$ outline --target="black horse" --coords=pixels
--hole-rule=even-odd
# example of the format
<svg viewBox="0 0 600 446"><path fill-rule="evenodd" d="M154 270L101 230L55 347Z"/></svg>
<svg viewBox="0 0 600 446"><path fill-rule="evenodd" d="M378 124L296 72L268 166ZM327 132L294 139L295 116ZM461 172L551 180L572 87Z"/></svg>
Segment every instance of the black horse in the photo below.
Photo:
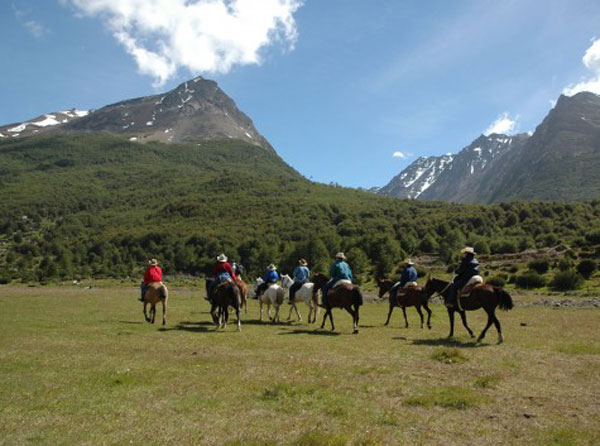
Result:
<svg viewBox="0 0 600 446"><path fill-rule="evenodd" d="M457 298L458 308L447 308L450 321L450 332L449 337L453 337L454 325L454 313L459 311L464 325L471 337L474 337L473 333L467 324L466 320L465 311L470 311L482 308L486 311L488 318L487 324L477 339L479 343L485 336L486 332L493 323L498 331L498 344L504 341L500 323L495 314L495 309L498 307L503 310L509 310L513 308L513 302L511 297L504 289L487 284L480 284L473 287L469 295ZM450 296L450 289L452 283L441 280L430 278L425 285L426 292L437 292L443 296L445 303L447 303Z"/></svg>
<svg viewBox="0 0 600 446"><path fill-rule="evenodd" d="M240 312L242 305L242 300L240 291L238 285L232 281L225 281L215 286L212 292L211 307L211 314L213 321L217 327L226 328L229 315L229 306L233 307L236 313L238 329L238 331L241 331L241 325ZM207 281L207 289L208 287L208 279Z"/></svg>

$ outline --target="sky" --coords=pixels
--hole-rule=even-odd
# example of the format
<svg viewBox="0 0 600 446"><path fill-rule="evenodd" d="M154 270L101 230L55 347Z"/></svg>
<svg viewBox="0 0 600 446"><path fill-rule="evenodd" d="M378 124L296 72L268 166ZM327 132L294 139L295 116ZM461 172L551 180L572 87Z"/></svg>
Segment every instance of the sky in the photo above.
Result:
<svg viewBox="0 0 600 446"><path fill-rule="evenodd" d="M594 0L213 0L0 0L0 125L24 121L49 112L74 108L92 110L125 99L155 94L169 90L198 75L214 80L239 105L285 161L310 180L364 188L384 185L418 157L458 152L483 133L498 132L511 134L535 130L561 94L571 95L584 90L600 93L600 2Z"/></svg>

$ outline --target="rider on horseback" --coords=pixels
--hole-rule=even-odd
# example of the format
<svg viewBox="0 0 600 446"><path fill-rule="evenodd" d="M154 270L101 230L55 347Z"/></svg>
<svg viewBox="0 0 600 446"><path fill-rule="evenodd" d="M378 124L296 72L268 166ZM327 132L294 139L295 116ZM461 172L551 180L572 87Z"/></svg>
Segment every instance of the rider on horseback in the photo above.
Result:
<svg viewBox="0 0 600 446"><path fill-rule="evenodd" d="M459 266L455 273L455 276L451 287L450 288L450 295L446 306L453 309L457 304L458 294L469 281L474 276L480 275L480 264L475 257L475 250L471 247L466 247L461 250L462 259Z"/></svg>
<svg viewBox="0 0 600 446"><path fill-rule="evenodd" d="M162 282L162 271L158 264L158 260L153 258L148 261L149 266L145 272L143 280L141 284L141 296L139 300L143 302L146 290L148 284L155 282Z"/></svg>
<svg viewBox="0 0 600 446"><path fill-rule="evenodd" d="M404 263L404 267L403 271L401 275L400 281L395 284L390 291L390 296L393 301L395 301L397 297L398 292L400 288L405 288L409 286L416 286L417 284L418 273L414 266L414 262L410 259L406 259Z"/></svg>
<svg viewBox="0 0 600 446"><path fill-rule="evenodd" d="M212 294L215 287L221 283L226 281L235 280L236 278L235 274L231 266L228 262L228 259L223 253L216 257L217 262L214 267L212 272L213 280L209 282L208 287L208 300L212 300Z"/></svg>
<svg viewBox="0 0 600 446"><path fill-rule="evenodd" d="M277 273L277 269L274 264L270 264L267 268L267 271L263 279L263 283L258 286L256 290L256 298L260 295L270 286L275 283L279 280L279 274Z"/></svg>
<svg viewBox="0 0 600 446"><path fill-rule="evenodd" d="M322 295L323 305L326 305L327 301L327 294L332 287L340 280L346 280L353 281L353 275L350 267L346 261L346 257L342 251L336 254L336 259L330 268L329 274L331 278L322 288Z"/></svg>
<svg viewBox="0 0 600 446"><path fill-rule="evenodd" d="M293 271L293 276L294 282L291 286L289 290L289 303L291 304L294 300L295 294L297 290L301 288L303 284L309 282L310 272L306 260L300 258L299 264Z"/></svg>

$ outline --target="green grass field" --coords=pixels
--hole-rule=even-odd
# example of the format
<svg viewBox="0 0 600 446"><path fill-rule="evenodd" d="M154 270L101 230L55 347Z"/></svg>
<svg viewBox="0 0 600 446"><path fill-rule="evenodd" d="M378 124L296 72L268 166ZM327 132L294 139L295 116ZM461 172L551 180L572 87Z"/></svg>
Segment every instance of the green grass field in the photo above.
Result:
<svg viewBox="0 0 600 446"><path fill-rule="evenodd" d="M65 286L36 288L0 286L0 445L43 444L113 445L136 444L269 445L313 446L324 445L599 445L600 441L600 309L520 307L499 314L507 342L498 346L494 327L481 346L474 346L459 324L455 342L447 342L448 322L444 307L434 304L433 330L420 330L415 309L408 309L410 328L404 328L400 309L395 310L390 327L383 327L388 304L367 303L362 307L360 333L352 336L351 317L337 309L334 314L338 331L334 335L303 323L258 324L258 306L252 300L240 334L232 323L225 331L216 331L210 323L203 291L172 288L167 326L145 324L135 288L85 288ZM485 323L484 311L469 314L469 322L477 335ZM288 306L283 306L283 319L287 318Z"/></svg>

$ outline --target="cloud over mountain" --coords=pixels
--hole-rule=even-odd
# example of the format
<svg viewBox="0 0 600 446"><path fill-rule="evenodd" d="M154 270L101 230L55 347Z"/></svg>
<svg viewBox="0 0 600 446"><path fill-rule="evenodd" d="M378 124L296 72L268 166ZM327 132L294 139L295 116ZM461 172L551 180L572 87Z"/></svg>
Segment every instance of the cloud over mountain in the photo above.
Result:
<svg viewBox="0 0 600 446"><path fill-rule="evenodd" d="M593 41L591 46L587 50L582 60L584 64L592 73L592 77L570 86L564 89L563 93L568 96L572 96L580 92L585 91L594 92L592 93L600 94L600 39Z"/></svg>
<svg viewBox="0 0 600 446"><path fill-rule="evenodd" d="M496 120L491 124L488 127L483 134L487 136L493 134L502 134L509 135L513 133L516 127L518 116L513 119L510 117L509 113L505 112L498 116Z"/></svg>
<svg viewBox="0 0 600 446"><path fill-rule="evenodd" d="M161 86L182 67L194 74L205 73L227 73L234 65L261 64L261 50L275 43L280 43L292 50L298 36L294 14L304 0L80 0L60 0L64 4L70 4L86 16L100 17L123 47L135 60L140 72L155 77L155 86Z"/></svg>

